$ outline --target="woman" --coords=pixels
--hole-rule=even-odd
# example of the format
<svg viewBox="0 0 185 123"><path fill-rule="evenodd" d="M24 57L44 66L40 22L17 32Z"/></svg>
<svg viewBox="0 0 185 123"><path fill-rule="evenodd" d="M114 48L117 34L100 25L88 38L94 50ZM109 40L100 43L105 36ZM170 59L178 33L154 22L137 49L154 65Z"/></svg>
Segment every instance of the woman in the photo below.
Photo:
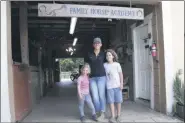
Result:
<svg viewBox="0 0 185 123"><path fill-rule="evenodd" d="M84 60L89 64L91 68L90 83L90 88L94 104L95 108L96 111L98 116L98 120L103 120L105 117L105 113L106 101L105 97L106 81L106 75L104 67L105 57L105 53L101 51L102 43L101 39L99 38L95 38L93 41L93 43L94 51L89 53L88 54L86 59Z"/></svg>

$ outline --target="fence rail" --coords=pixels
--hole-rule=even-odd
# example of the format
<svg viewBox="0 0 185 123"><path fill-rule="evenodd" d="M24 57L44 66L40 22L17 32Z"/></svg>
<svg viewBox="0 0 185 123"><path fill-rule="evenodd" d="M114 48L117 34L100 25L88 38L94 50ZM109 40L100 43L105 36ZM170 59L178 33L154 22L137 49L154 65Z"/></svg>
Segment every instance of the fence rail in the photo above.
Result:
<svg viewBox="0 0 185 123"><path fill-rule="evenodd" d="M61 80L65 80L68 79L66 80L70 79L71 72L61 72L60 75L60 80L63 81Z"/></svg>

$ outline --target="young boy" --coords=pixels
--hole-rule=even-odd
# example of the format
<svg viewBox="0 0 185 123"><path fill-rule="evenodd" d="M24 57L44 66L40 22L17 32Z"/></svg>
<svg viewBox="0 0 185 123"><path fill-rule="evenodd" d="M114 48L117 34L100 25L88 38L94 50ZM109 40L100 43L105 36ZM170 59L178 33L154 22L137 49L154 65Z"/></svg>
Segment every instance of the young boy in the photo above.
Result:
<svg viewBox="0 0 185 123"><path fill-rule="evenodd" d="M107 99L110 106L111 111L111 115L110 122L116 122L117 119L117 122L120 122L121 106L121 104L123 100L122 94L123 84L123 78L122 69L120 65L117 61L117 55L113 50L109 49L108 51L107 49L106 56L107 61L104 65L106 73L107 79ZM117 108L117 112L115 114L115 107Z"/></svg>

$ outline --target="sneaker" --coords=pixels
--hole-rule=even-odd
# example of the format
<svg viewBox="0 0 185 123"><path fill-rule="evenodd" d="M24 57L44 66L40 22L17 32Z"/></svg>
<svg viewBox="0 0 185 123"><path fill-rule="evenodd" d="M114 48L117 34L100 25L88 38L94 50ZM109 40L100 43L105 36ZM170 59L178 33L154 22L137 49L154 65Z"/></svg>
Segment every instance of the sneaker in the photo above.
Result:
<svg viewBox="0 0 185 123"><path fill-rule="evenodd" d="M116 119L112 117L111 117L109 121L111 122L109 123L116 123Z"/></svg>
<svg viewBox="0 0 185 123"><path fill-rule="evenodd" d="M121 123L120 116L117 116L116 119L117 122L120 123Z"/></svg>
<svg viewBox="0 0 185 123"><path fill-rule="evenodd" d="M99 118L98 116L98 121L104 121L105 117L105 113L103 112L101 112Z"/></svg>
<svg viewBox="0 0 185 123"><path fill-rule="evenodd" d="M80 119L82 123L86 122L85 121L85 116L82 116Z"/></svg>
<svg viewBox="0 0 185 123"><path fill-rule="evenodd" d="M95 113L93 116L92 114L92 120L97 122L97 120L98 122L97 117Z"/></svg>
<svg viewBox="0 0 185 123"><path fill-rule="evenodd" d="M96 117L100 117L100 112L96 112Z"/></svg>

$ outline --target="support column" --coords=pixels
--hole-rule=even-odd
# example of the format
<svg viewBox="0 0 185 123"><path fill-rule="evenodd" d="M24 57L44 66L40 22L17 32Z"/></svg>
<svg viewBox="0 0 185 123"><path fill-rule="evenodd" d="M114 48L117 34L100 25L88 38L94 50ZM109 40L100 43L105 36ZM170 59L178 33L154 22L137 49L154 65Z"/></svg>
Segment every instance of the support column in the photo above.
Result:
<svg viewBox="0 0 185 123"><path fill-rule="evenodd" d="M22 3L20 6L19 14L20 16L20 22L19 20L20 24L20 37L21 51L22 63L29 64L29 53L28 38L28 29L27 14L27 10L26 6Z"/></svg>
<svg viewBox="0 0 185 123"><path fill-rule="evenodd" d="M53 85L54 83L54 76L53 78L54 74L54 66L53 68L54 64L52 55L51 54L51 80Z"/></svg>
<svg viewBox="0 0 185 123"><path fill-rule="evenodd" d="M43 80L44 82L43 77L42 63L42 54L41 50L42 49L38 50L38 56L39 70L39 78L40 86L41 96L43 96Z"/></svg>
<svg viewBox="0 0 185 123"><path fill-rule="evenodd" d="M166 87L165 85L166 91L166 110L167 114L171 114L172 112L174 100L173 95L173 78L175 77L175 73L179 70L177 69L182 69L184 72L184 2L182 1L162 1L162 7L163 23L163 27L164 43L164 47L165 67L165 77Z"/></svg>
<svg viewBox="0 0 185 123"><path fill-rule="evenodd" d="M52 80L54 84L55 82L55 60L52 56L52 64L53 76L53 80Z"/></svg>
<svg viewBox="0 0 185 123"><path fill-rule="evenodd" d="M26 66L27 64L29 68L30 67L29 62L29 53L28 36L28 29L27 12L27 6L24 1L20 2L19 13L19 19L20 35L20 41L21 51L21 55L22 63L26 64ZM26 81L27 83L22 87L29 90L25 92L27 96L25 96L22 102L27 105L29 105L24 107L26 108L22 111L23 115L21 118L24 118L27 114L28 113L32 110L33 102L34 98L33 97L34 92L33 94L32 89L32 85L31 70L27 70L29 71L24 71L24 73L28 75L25 75L26 79L25 83ZM29 101L29 102L27 101L28 99ZM28 96L30 97L27 97Z"/></svg>
<svg viewBox="0 0 185 123"><path fill-rule="evenodd" d="M48 68L49 72L48 70L49 80L49 87L52 87L53 83L52 82L52 53L50 49L48 51Z"/></svg>
<svg viewBox="0 0 185 123"><path fill-rule="evenodd" d="M155 62L157 61L153 59L154 84L154 108L155 110L160 112L166 114L166 90L165 85L166 87L165 78L165 65L164 48L163 31L163 27L162 20L163 16L162 15L162 4L160 1L155 7L154 14L152 18L152 36L154 41L156 41L157 49L157 57L156 59L160 62Z"/></svg>
<svg viewBox="0 0 185 123"><path fill-rule="evenodd" d="M11 37L11 5L10 1L1 1L1 40L1 73L3 73L1 77L1 122L14 122L15 118L14 104L13 83L12 64L12 56Z"/></svg>
<svg viewBox="0 0 185 123"><path fill-rule="evenodd" d="M51 74L50 67L50 59L51 61L50 56L50 49L47 49L47 60L48 74L48 84L49 88L51 84L51 80L50 77L51 79L51 75L50 72Z"/></svg>
<svg viewBox="0 0 185 123"><path fill-rule="evenodd" d="M164 45L164 49L165 65L165 79L166 85L165 83L166 87L166 108L167 114L171 112L172 111L173 95L173 70L174 72L173 67L173 59L172 55L173 57L172 42L172 28L171 15L171 11L169 2L166 1L165 4L163 1L162 3L162 7L163 23L163 29Z"/></svg>

